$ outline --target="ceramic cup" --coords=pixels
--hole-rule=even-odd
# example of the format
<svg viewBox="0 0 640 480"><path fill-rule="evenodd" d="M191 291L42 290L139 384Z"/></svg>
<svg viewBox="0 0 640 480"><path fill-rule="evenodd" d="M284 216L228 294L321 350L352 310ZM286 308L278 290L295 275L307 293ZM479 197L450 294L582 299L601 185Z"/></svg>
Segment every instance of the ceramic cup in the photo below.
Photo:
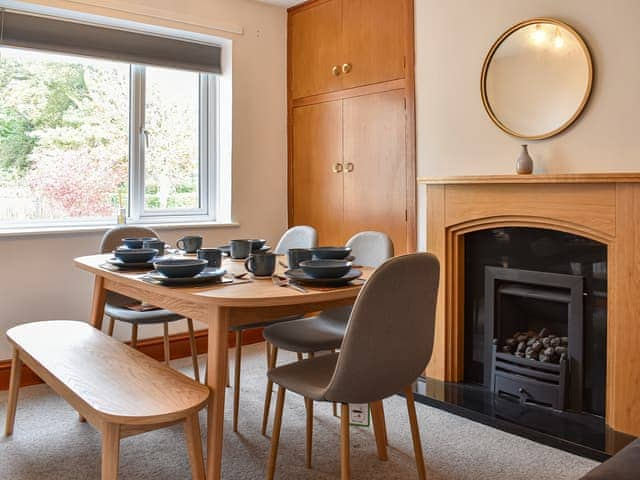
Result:
<svg viewBox="0 0 640 480"><path fill-rule="evenodd" d="M245 260L245 269L256 276L270 276L275 272L276 264L276 255L272 253L255 253Z"/></svg>
<svg viewBox="0 0 640 480"><path fill-rule="evenodd" d="M230 253L232 258L237 259L243 259L248 257L251 252L251 244L250 240L244 239L239 239L235 240L231 240L230 245Z"/></svg>
<svg viewBox="0 0 640 480"><path fill-rule="evenodd" d="M311 250L307 249L299 248L288 249L288 265L290 269L299 268L299 263L303 261L310 260L312 259L312 254Z"/></svg>
<svg viewBox="0 0 640 480"><path fill-rule="evenodd" d="M165 252L165 242L161 240L157 239L153 239L155 240L144 240L143 243L143 247L146 248L150 248L158 250L158 252L157 256L164 256Z"/></svg>
<svg viewBox="0 0 640 480"><path fill-rule="evenodd" d="M177 241L176 245L179 249L183 250L187 253L196 253L198 249L202 247L203 237L199 236L185 236Z"/></svg>
<svg viewBox="0 0 640 480"><path fill-rule="evenodd" d="M216 268L220 268L222 263L222 251L217 248L202 248L197 250L197 258L204 259L208 261L208 267Z"/></svg>

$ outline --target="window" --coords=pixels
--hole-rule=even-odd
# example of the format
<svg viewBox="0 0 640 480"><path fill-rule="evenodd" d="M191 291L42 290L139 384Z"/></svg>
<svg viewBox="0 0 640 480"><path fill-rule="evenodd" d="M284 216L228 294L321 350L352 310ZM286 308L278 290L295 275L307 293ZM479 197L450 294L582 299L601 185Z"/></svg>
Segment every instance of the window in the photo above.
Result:
<svg viewBox="0 0 640 480"><path fill-rule="evenodd" d="M0 221L3 226L97 223L113 223L120 209L125 207L130 221L143 222L183 221L213 219L215 215L214 200L215 121L217 78L214 74L122 63L109 60L54 54L36 50L0 47Z"/></svg>

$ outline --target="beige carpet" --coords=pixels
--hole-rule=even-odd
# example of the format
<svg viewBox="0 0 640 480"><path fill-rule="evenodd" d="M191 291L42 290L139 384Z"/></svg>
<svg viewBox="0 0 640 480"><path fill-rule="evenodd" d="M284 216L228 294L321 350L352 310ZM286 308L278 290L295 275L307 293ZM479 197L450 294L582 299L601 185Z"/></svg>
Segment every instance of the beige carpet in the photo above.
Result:
<svg viewBox="0 0 640 480"><path fill-rule="evenodd" d="M423 405L417 405L429 480L562 480L577 479L595 466L595 462L544 446ZM11 438L0 437L0 479L5 480L86 480L99 478L100 437L89 425L79 423L73 410L44 385L21 389L15 432ZM245 349L242 380L240 434L232 434L229 419L225 425L223 479L263 479L270 440L260 435L265 366L263 345L255 345ZM339 479L339 426L328 405L317 405L314 436L314 468L308 471L304 466L304 404L300 397L290 394L286 403L276 479ZM375 444L371 429L352 427L352 474L355 479L411 479L415 477L411 440L404 399L397 397L385 401L389 440L391 445L389 462L380 462L375 455ZM122 440L120 479L178 480L191 478L181 428L174 427ZM6 405L6 392L0 392L0 417L3 422ZM189 373L189 359L175 361L175 366ZM231 417L231 389L227 393L227 418ZM204 414L200 416L204 433Z"/></svg>

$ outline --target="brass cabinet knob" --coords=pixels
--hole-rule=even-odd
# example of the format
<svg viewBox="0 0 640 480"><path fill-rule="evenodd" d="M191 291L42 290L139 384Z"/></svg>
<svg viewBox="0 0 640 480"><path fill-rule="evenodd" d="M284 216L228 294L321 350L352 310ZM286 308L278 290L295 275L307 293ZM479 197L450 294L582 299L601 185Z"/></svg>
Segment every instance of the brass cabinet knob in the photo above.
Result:
<svg viewBox="0 0 640 480"><path fill-rule="evenodd" d="M339 66L338 65L334 65L331 71L333 75L337 77L338 76L341 74L341 70Z"/></svg>
<svg viewBox="0 0 640 480"><path fill-rule="evenodd" d="M352 71L352 66L350 63L346 63L342 65L342 72L346 74Z"/></svg>
<svg viewBox="0 0 640 480"><path fill-rule="evenodd" d="M354 164L350 162L348 162L345 167L347 172L353 172L355 167L354 168Z"/></svg>
<svg viewBox="0 0 640 480"><path fill-rule="evenodd" d="M335 163L332 168L332 171L335 173L340 173L342 172L344 168L342 164L340 163Z"/></svg>

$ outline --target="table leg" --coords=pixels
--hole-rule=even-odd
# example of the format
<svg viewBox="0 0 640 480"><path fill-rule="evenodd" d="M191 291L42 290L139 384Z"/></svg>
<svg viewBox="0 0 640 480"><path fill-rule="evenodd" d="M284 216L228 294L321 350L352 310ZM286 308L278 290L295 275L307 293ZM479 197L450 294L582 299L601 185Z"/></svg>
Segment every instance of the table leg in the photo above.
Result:
<svg viewBox="0 0 640 480"><path fill-rule="evenodd" d="M208 332L208 352L207 356L208 372L207 384L212 391L209 402L208 413L207 444L206 475L207 480L219 480L221 476L225 397L228 354L228 342L227 338L228 324L228 311L223 308L218 308L208 312L209 317L207 323L209 327Z"/></svg>
<svg viewBox="0 0 640 480"><path fill-rule="evenodd" d="M103 321L106 298L106 291L104 287L104 278L100 276L95 276L91 313L91 324L97 329L101 330Z"/></svg>

